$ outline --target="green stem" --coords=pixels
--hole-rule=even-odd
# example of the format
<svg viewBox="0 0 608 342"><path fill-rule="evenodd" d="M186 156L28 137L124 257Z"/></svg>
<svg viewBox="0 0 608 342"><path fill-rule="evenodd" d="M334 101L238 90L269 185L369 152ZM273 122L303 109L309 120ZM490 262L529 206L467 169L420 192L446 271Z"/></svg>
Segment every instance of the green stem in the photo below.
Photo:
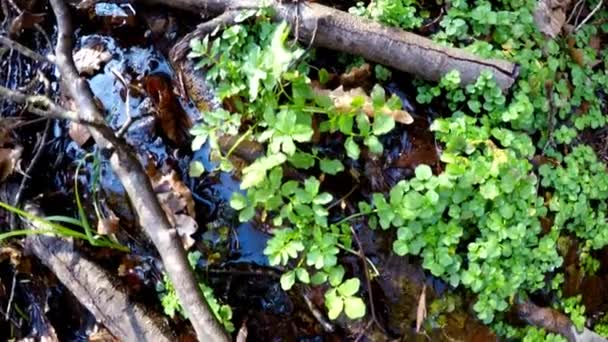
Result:
<svg viewBox="0 0 608 342"><path fill-rule="evenodd" d="M253 125L242 135L237 140L231 147L225 156L225 158L229 158L230 156L239 145L248 137L252 134L253 130L257 127L258 123L257 123Z"/></svg>
<svg viewBox="0 0 608 342"><path fill-rule="evenodd" d="M308 106L288 105L282 105L278 107L281 109L291 109L303 111L303 112L316 113L328 114L327 110L323 108L312 106Z"/></svg>
<svg viewBox="0 0 608 342"><path fill-rule="evenodd" d="M336 245L341 249L356 256L360 256L360 254L354 250L343 245L339 243ZM380 274L374 263L367 257L365 257L367 263L369 264L373 271L375 275L375 276L379 276Z"/></svg>
<svg viewBox="0 0 608 342"><path fill-rule="evenodd" d="M376 208L368 213L361 212L353 214L344 218L335 224L335 225L339 225L346 222L356 218L360 217L374 213L377 213L378 211Z"/></svg>

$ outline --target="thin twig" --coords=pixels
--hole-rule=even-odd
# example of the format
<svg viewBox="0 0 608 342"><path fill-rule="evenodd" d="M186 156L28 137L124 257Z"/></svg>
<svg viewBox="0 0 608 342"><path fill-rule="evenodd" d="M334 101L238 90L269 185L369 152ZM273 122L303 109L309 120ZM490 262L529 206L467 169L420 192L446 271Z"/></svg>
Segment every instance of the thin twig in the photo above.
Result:
<svg viewBox="0 0 608 342"><path fill-rule="evenodd" d="M5 314L5 321L9 321L10 313L11 309L14 298L16 284L17 278L17 270L15 270L13 275L11 289L10 295Z"/></svg>
<svg viewBox="0 0 608 342"><path fill-rule="evenodd" d="M352 225L349 225L354 238L359 248L359 252L358 255L362 262L364 271L364 274L368 291L368 297L370 304L370 310L372 319L375 324L382 332L386 334L386 330L383 327L378 320L375 312L375 308L372 290L369 269L366 260L367 259L364 251L363 246L357 234Z"/></svg>
<svg viewBox="0 0 608 342"><path fill-rule="evenodd" d="M35 167L41 156L48 139L48 133L50 130L51 119L47 119L43 133L41 138L39 139L35 149L35 153L30 162L24 174L22 179L14 201L12 205L15 207L19 207L21 203L21 198L26 185L27 181L30 177ZM16 222L17 215L11 215L10 224L11 229L17 229Z"/></svg>
<svg viewBox="0 0 608 342"><path fill-rule="evenodd" d="M58 105L44 95L29 95L0 86L0 98L6 99L15 103L27 105L27 109L32 113L43 117L68 120L94 127L99 127L106 124L102 122L92 121L80 118L76 112L70 111Z"/></svg>
<svg viewBox="0 0 608 342"><path fill-rule="evenodd" d="M307 295L304 290L300 289L300 293L313 316L317 321L321 325L325 332L331 333L335 331L335 327L325 318L323 313L321 313L319 309L315 306Z"/></svg>
<svg viewBox="0 0 608 342"><path fill-rule="evenodd" d="M600 9L603 4L603 0L600 0L596 6L582 22L576 26L574 32L578 31L582 26L586 24L595 13Z"/></svg>
<svg viewBox="0 0 608 342"><path fill-rule="evenodd" d="M43 63L47 62L54 63L54 59L49 56L46 57L15 41L9 38L0 35L0 44L1 44L12 50L16 50L23 55L29 58L37 61Z"/></svg>
<svg viewBox="0 0 608 342"><path fill-rule="evenodd" d="M131 115L130 110L130 89L129 85L124 78L116 69L112 68L111 71L115 76L122 84L126 92L125 109L126 118L125 122L121 128L120 128L116 134L119 137L123 137L126 132L134 121Z"/></svg>
<svg viewBox="0 0 608 342"><path fill-rule="evenodd" d="M584 0L580 0L576 2L576 3L573 7L567 19L566 18L566 23L568 23L569 24L574 17L575 17L576 13L580 6L581 5L586 1Z"/></svg>

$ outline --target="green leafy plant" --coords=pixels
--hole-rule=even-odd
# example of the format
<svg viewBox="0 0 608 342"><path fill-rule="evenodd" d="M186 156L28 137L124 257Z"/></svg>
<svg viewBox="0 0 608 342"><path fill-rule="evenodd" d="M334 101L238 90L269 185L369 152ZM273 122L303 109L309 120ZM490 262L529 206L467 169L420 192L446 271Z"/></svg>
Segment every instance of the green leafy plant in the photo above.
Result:
<svg viewBox="0 0 608 342"><path fill-rule="evenodd" d="M177 314L179 314L185 318L188 318L180 302L174 287L166 273L163 273L163 277L162 282L159 282L156 289L165 313L168 317L173 317ZM232 323L232 310L230 306L225 304L221 304L215 296L212 289L203 282L199 280L199 288L208 304L211 311L227 332L231 333L236 329ZM188 258L192 268L194 269L196 264L201 256L200 252L188 253Z"/></svg>
<svg viewBox="0 0 608 342"><path fill-rule="evenodd" d="M75 218L61 215L49 216L43 218L0 201L0 207L12 213L39 225L38 229L32 229L14 230L0 234L0 241L18 236L37 235L55 235L87 241L91 246L100 247L107 247L126 252L130 251L130 249L106 236L94 234L80 197L78 183L78 175L85 160L81 160L78 165L75 172L74 193L75 200L78 212L78 218ZM69 224L82 229L84 233L67 227L60 223ZM97 157L94 161L94 170L98 170L99 164ZM93 185L97 183L96 172L92 181ZM100 218L100 214L97 206L95 206L97 217Z"/></svg>
<svg viewBox="0 0 608 342"><path fill-rule="evenodd" d="M581 304L582 295L578 295L578 296L566 298L561 300L560 306L564 309L565 313L568 314L572 322L578 331L581 333L584 327L586 318L585 315L585 306Z"/></svg>
<svg viewBox="0 0 608 342"><path fill-rule="evenodd" d="M331 319L336 319L343 311L348 318L355 319L363 317L366 311L366 305L360 297L355 296L359 289L360 285L359 279L355 278L347 279L341 284L325 293L325 304L328 310L328 317Z"/></svg>
<svg viewBox="0 0 608 342"><path fill-rule="evenodd" d="M353 297L360 287L355 278L344 281L345 269L339 263L340 252L353 252L349 220L367 215L369 226L398 231L392 249L398 255L418 255L425 269L455 287L459 285L478 295L473 308L482 322L492 323L499 335L531 341L542 340L559 341L561 337L534 328L516 329L500 322L501 315L517 297L542 289L560 293L560 272L549 285L547 275L557 272L563 262L557 251L558 238L569 233L586 246L580 262L590 272L598 266L588 254L608 244L605 225L607 179L604 167L590 147L579 144L582 131L606 126L602 102L594 94L608 84L606 73L591 69L586 61L598 60L597 52L587 47L595 31L587 25L572 35L573 40L546 39L533 24L535 0L467 1L455 0L440 21L440 29L432 38L441 43L464 48L485 57L506 58L521 65L520 76L508 95L498 88L490 72L483 72L475 82L464 86L457 71L446 74L438 84L417 81L417 102L442 109L444 116L434 120L431 127L442 150L440 168L418 165L413 178L399 181L388 194L378 193L359 203L359 212L334 223L327 218L335 198L324 190L319 173L336 174L344 171L347 159L358 160L365 151L378 155L384 150L380 137L395 128L395 121L387 114L387 109L402 109L398 97L387 97L383 88L376 85L371 92L374 115L365 112L366 98L354 97L348 109L337 108L331 99L312 88L304 53L297 46L286 44L287 27L269 22L262 12L231 28L192 43L191 58L196 59L218 89L220 100L229 99L237 110L204 114L202 122L193 129L195 150L208 141L222 171L233 169L227 158L233 149L222 155L217 142L220 136L236 135L265 144L266 154L241 170L243 191L234 194L231 203L242 221L257 220L272 228L273 235L264 251L272 265L285 268L280 285L287 291L298 282L315 285L329 283L325 300L332 319L344 312L350 319L365 315L363 300ZM391 25L409 29L421 27L424 12L415 1L373 1L367 6L360 4L350 12ZM343 138L341 150L331 154L310 144L318 126L318 134L336 134ZM308 174L299 182L284 176L284 168L288 166ZM375 67L376 79L383 81L391 77L385 68ZM568 301L568 311L580 323L580 308ZM319 82L326 84L329 74L319 69ZM541 228L541 219L552 221L550 229ZM540 154L550 161L532 163Z"/></svg>
<svg viewBox="0 0 608 342"><path fill-rule="evenodd" d="M408 0L373 0L366 7L363 2L358 2L355 7L350 8L349 12L357 15L369 18L373 20L381 22L390 26L400 27L404 29L412 29L420 27L422 25L423 19L418 14L418 1Z"/></svg>

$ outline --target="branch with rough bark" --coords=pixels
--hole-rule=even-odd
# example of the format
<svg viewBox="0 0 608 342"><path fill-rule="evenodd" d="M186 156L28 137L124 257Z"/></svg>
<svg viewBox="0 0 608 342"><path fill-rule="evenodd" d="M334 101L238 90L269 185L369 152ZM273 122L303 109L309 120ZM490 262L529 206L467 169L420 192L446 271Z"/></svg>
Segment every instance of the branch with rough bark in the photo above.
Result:
<svg viewBox="0 0 608 342"><path fill-rule="evenodd" d="M65 239L51 236L33 234L26 238L26 248L45 264L77 299L84 306L115 336L125 341L151 341L168 342L175 339L162 322L161 318L154 315L139 304L132 302L125 290L117 286L117 282L100 267L83 256L73 248L73 243ZM43 216L40 210L35 205L26 205L26 211L38 217ZM46 229L43 223L35 222L28 223L32 229Z"/></svg>
<svg viewBox="0 0 608 342"><path fill-rule="evenodd" d="M439 81L444 75L453 70L459 71L463 84L473 83L483 71L491 72L500 88L506 90L514 83L518 75L518 65L502 60L481 58L464 50L442 46L424 37L399 29L387 27L378 23L329 7L306 1L278 1L270 2L277 14L277 19L289 22L300 41L304 43L357 55L371 61L383 64L414 75L419 78L431 81ZM259 0L138 0L143 3L155 3L196 12L201 12L216 15L233 10L259 7Z"/></svg>
<svg viewBox="0 0 608 342"><path fill-rule="evenodd" d="M185 251L175 228L169 222L154 192L149 179L131 147L119 138L112 140L112 154L110 158L110 164L125 189L138 216L140 225L146 232L159 252L166 271L187 314L195 330L200 341L229 341L228 336L216 319L202 295L188 262ZM87 82L79 76L73 60L73 31L69 8L63 0L50 0L57 21L58 31L57 45L55 53L57 66L60 72L62 84L77 104L80 119L96 122L103 122L103 116L94 102L92 92ZM108 149L108 142L98 127L89 127L92 136L100 147Z"/></svg>
<svg viewBox="0 0 608 342"><path fill-rule="evenodd" d="M604 342L608 341L607 339L586 328L579 332L569 318L560 312L550 308L540 307L529 301L525 301L514 306L514 310L520 318L529 324L543 329L549 332L560 334L568 339L569 342Z"/></svg>

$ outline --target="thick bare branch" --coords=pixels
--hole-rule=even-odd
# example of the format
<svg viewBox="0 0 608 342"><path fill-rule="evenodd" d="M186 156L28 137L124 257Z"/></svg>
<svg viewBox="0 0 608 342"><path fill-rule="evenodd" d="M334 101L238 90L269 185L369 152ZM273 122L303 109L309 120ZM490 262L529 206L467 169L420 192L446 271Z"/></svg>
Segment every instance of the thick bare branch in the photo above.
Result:
<svg viewBox="0 0 608 342"><path fill-rule="evenodd" d="M119 139L114 144L114 152L110 158L110 163L126 191L138 216L140 225L147 233L156 247L162 259L166 271L176 290L178 296L195 330L200 341L228 341L229 338L210 310L200 291L189 264L180 239L175 228L171 226L153 190L149 179L130 146ZM93 101L93 95L87 82L79 76L72 57L73 41L73 32L69 10L64 0L50 0L58 23L58 40L56 48L56 63L60 71L63 84L78 105L80 117L92 121L104 119ZM103 147L106 143L97 128L92 128L91 133L96 142Z"/></svg>
<svg viewBox="0 0 608 342"><path fill-rule="evenodd" d="M277 19L288 21L295 30L297 26L298 37L305 45L309 44L362 56L368 60L380 63L412 74L422 79L438 82L444 75L453 70L458 70L463 84L473 83L484 70L491 72L501 89L506 90L514 83L518 75L518 65L502 60L481 58L464 50L442 46L424 37L398 29L387 27L375 22L338 10L312 2L294 1L279 1L270 2L277 13ZM156 3L197 12L207 12L213 14L218 14L229 10L243 8L254 8L259 5L259 1L253 0L138 0L144 3Z"/></svg>
<svg viewBox="0 0 608 342"><path fill-rule="evenodd" d="M162 323L161 318L156 316L137 303L132 302L124 289L117 286L117 282L103 269L74 250L71 242L61 238L36 234L28 236L26 243L26 248L40 259L93 315L117 337L125 341L157 341L168 342L176 339ZM25 205L28 212L39 217L44 216L35 205ZM46 230L43 223L28 223L32 228Z"/></svg>

